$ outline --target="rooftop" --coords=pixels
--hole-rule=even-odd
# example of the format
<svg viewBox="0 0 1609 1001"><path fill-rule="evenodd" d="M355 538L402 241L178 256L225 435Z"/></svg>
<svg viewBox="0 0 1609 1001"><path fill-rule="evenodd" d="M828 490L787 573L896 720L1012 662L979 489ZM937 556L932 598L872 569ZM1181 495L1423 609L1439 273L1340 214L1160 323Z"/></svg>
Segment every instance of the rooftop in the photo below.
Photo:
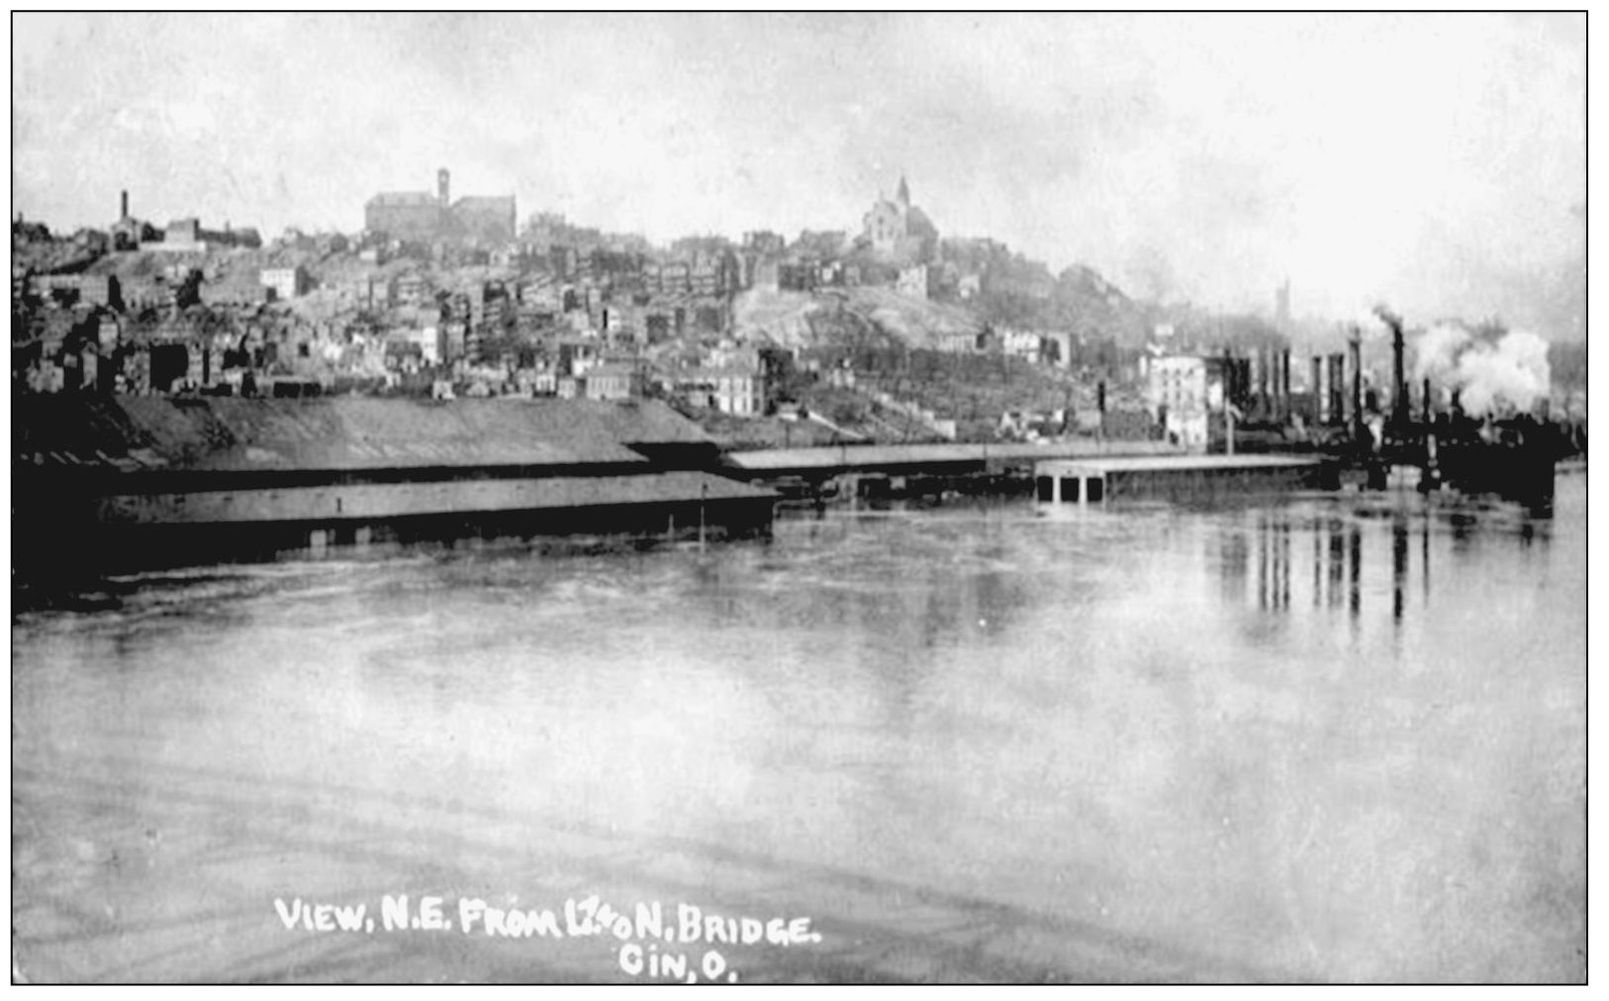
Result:
<svg viewBox="0 0 1609 1001"><path fill-rule="evenodd" d="M1318 465L1322 461L1317 458L1265 455L1176 455L1162 456L1098 457L1042 463L1041 468L1047 467L1052 471L1078 472L1084 475L1105 475L1113 473L1150 472L1179 472L1289 468Z"/></svg>
<svg viewBox="0 0 1609 1001"><path fill-rule="evenodd" d="M372 207L429 206L438 205L438 197L428 192L388 192L377 194L370 199L367 205Z"/></svg>
<svg viewBox="0 0 1609 1001"><path fill-rule="evenodd" d="M625 444L695 443L709 440L699 428L656 401L627 404L585 401L511 399L437 401L345 397L299 400L223 398L82 397L54 396L20 397L14 401L14 457L27 464L100 468L233 471L356 470L407 467L542 466L646 461Z"/></svg>

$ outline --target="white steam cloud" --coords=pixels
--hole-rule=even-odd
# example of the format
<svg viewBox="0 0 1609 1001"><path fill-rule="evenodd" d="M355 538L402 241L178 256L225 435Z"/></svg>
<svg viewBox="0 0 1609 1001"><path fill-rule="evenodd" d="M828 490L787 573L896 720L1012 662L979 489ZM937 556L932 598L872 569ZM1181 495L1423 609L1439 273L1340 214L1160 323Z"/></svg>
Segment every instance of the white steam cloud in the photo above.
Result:
<svg viewBox="0 0 1609 1001"><path fill-rule="evenodd" d="M1529 331L1513 330L1495 338L1482 336L1462 326L1441 323L1425 332L1415 341L1414 381L1430 378L1433 386L1459 390L1461 406L1471 415L1528 410L1549 393L1550 369L1547 357L1547 342Z"/></svg>

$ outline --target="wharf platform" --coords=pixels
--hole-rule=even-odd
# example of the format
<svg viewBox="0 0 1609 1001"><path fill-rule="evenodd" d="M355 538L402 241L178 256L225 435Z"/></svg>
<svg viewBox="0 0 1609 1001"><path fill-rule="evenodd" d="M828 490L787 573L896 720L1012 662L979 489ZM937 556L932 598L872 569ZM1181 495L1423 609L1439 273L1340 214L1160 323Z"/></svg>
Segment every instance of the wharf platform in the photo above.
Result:
<svg viewBox="0 0 1609 1001"><path fill-rule="evenodd" d="M1028 443L956 443L863 445L847 444L823 447L737 451L724 454L722 462L733 474L756 478L779 478L789 476L823 479L850 472L874 472L894 474L933 473L972 473L1009 465L1030 465L1041 460L1056 458L1182 455L1180 447L1157 441L1084 440L1064 442Z"/></svg>
<svg viewBox="0 0 1609 1001"><path fill-rule="evenodd" d="M1158 455L1045 460L1035 464L1035 494L1040 501L1054 503L1091 503L1127 499L1212 500L1227 496L1309 489L1332 489L1337 485L1338 465L1332 461L1317 457L1258 455Z"/></svg>

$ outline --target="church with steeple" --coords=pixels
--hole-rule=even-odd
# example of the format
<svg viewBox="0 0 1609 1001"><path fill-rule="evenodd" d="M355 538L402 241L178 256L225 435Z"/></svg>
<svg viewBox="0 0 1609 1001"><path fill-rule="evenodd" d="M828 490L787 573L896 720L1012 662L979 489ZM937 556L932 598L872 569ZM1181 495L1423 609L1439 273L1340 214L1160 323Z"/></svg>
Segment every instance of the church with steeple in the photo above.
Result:
<svg viewBox="0 0 1609 1001"><path fill-rule="evenodd" d="M902 174L895 198L891 200L881 195L864 218L863 240L874 252L905 264L930 262L936 256L939 233L922 210L912 205L907 181Z"/></svg>

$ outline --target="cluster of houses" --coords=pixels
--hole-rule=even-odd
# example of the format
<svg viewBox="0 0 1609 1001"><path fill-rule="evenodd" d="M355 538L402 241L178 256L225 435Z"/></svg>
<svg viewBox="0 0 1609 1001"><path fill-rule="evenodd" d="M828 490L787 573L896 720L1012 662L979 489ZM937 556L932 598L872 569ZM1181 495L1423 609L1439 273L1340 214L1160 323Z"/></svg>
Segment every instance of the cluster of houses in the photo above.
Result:
<svg viewBox="0 0 1609 1001"><path fill-rule="evenodd" d="M988 241L945 241L912 198L903 177L893 198L878 197L855 237L844 231L805 232L792 242L771 231L747 232L739 242L715 236L689 237L657 250L640 237L574 227L559 214L539 213L517 232L513 196L451 198L449 172L443 169L435 192L378 193L365 204L366 230L355 236L289 233L267 246L252 228L207 228L191 217L160 228L131 217L125 192L119 218L104 235L91 232L72 267L13 271L13 386L24 392L96 391L141 394L293 394L348 391L446 395L532 395L609 399L649 395L678 398L690 407L749 417L766 412L778 402L759 348L733 327L733 297L747 290L807 292L829 287L878 286L915 298L967 299L988 288L988 260L1005 249ZM940 350L998 351L1043 365L1067 367L1079 344L1065 331L995 327L982 334L960 333ZM42 226L13 225L13 246L42 239ZM917 408L908 417L954 434L934 413ZM832 365L828 381L854 387L854 370Z"/></svg>

